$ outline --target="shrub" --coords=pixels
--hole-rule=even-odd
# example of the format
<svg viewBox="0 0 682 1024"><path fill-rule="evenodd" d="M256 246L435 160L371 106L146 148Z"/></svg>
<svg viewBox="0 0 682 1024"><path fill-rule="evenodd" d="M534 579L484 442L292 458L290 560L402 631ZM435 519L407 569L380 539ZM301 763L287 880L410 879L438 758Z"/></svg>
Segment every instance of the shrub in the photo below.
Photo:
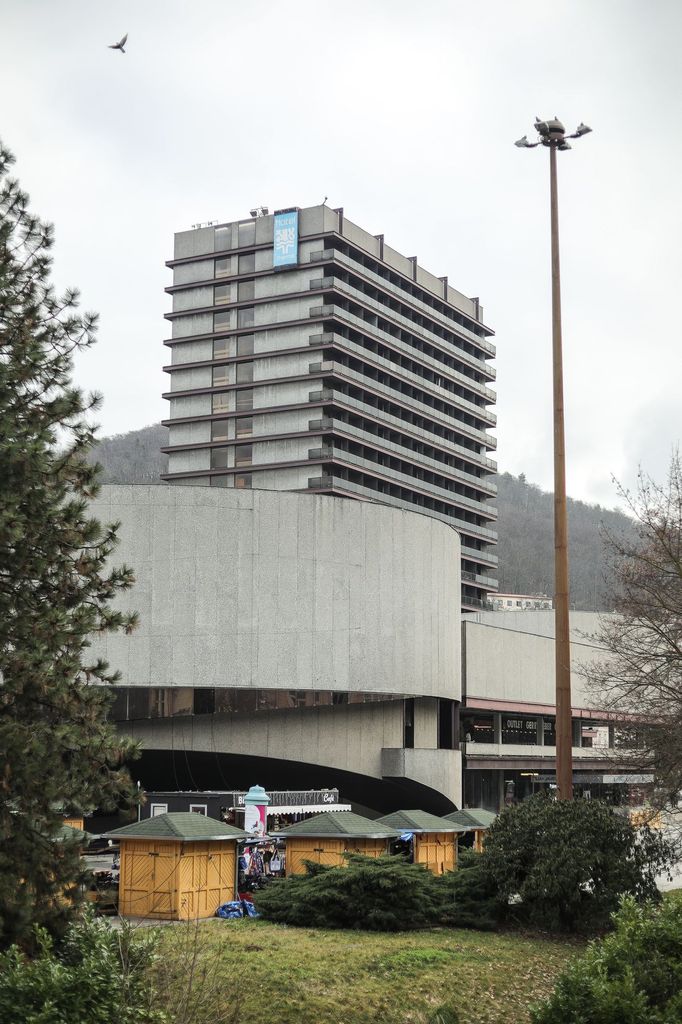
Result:
<svg viewBox="0 0 682 1024"><path fill-rule="evenodd" d="M116 932L104 922L86 914L83 921L70 924L62 945L56 950L46 930L36 927L37 955L29 960L16 945L0 955L0 1020L5 1024L62 1024L66 1021L83 1024L149 1024L168 1020L164 1014L151 1008L152 994L147 978L147 971L154 956L156 935L148 930L135 934L128 926Z"/></svg>
<svg viewBox="0 0 682 1024"><path fill-rule="evenodd" d="M655 882L656 874L673 860L673 850L660 835L646 828L635 830L628 820L600 801L556 801L542 794L502 813L488 831L482 866L496 892L499 904L506 914L531 925L551 930L596 931L608 926L622 894L629 893L639 900L659 898Z"/></svg>
<svg viewBox="0 0 682 1024"><path fill-rule="evenodd" d="M469 851L462 851L458 859L458 871L449 872L437 879L441 899L440 922L446 926L460 928L472 928L480 930L492 930L496 928L500 914L495 888L490 876L486 871L480 854Z"/></svg>
<svg viewBox="0 0 682 1024"><path fill-rule="evenodd" d="M410 864L402 858L383 856L376 859L354 854L347 856L347 865L320 870L319 865L309 864L307 874L273 882L265 889L253 895L257 908L267 920L298 926L394 931L421 928L437 922L441 904L440 892L435 877L421 865Z"/></svg>
<svg viewBox="0 0 682 1024"><path fill-rule="evenodd" d="M560 976L553 994L543 1005L532 1012L532 1024L674 1024L682 1019L682 902L666 898L659 907L649 903L639 904L630 896L622 899L621 908L614 916L615 931L602 940L591 943L586 953Z"/></svg>

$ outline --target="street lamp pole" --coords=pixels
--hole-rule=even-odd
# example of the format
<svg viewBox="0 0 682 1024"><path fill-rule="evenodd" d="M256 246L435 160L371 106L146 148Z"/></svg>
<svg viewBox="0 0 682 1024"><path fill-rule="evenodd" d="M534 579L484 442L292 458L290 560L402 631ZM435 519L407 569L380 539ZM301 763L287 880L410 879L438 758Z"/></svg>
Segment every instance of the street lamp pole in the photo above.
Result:
<svg viewBox="0 0 682 1024"><path fill-rule="evenodd" d="M557 151L572 148L566 138L578 138L592 130L582 123L575 132L566 137L562 123L556 119L545 121L536 120L535 126L540 138L532 144L525 136L514 144L521 148L534 148L540 144L549 148L550 164L551 275L552 289L553 412L554 462L554 524L555 580L554 592L555 624L556 743L557 752L556 769L558 798L569 800L573 798L571 687L570 658L568 538L567 519L562 339L557 170Z"/></svg>

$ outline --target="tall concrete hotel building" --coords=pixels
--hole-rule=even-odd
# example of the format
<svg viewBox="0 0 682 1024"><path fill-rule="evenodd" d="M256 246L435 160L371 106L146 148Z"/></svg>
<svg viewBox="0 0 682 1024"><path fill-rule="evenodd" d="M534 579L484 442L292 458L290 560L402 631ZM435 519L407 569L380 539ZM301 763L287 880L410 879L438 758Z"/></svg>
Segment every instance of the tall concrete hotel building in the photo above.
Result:
<svg viewBox="0 0 682 1024"><path fill-rule="evenodd" d="M462 608L480 609L487 592L496 590L495 463L488 455L496 445L488 430L495 425L491 332L484 324L478 299L465 296L422 267L344 217L343 210L323 206L285 210L227 224L203 226L176 234L173 270L171 325L169 373L169 466L164 479L174 484L294 491L372 501L431 516L455 528L461 539Z"/></svg>

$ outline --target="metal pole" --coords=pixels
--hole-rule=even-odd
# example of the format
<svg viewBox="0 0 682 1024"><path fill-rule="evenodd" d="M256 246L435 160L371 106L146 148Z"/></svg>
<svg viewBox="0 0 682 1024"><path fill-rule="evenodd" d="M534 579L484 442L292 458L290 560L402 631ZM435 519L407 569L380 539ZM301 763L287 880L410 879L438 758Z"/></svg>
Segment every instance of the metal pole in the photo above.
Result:
<svg viewBox="0 0 682 1024"><path fill-rule="evenodd" d="M559 799L573 799L572 768L572 744L569 603L568 539L567 522L562 347L557 172L556 141L549 144L550 158L551 242L552 310L553 366L554 428L554 529L555 551L555 647L557 782Z"/></svg>

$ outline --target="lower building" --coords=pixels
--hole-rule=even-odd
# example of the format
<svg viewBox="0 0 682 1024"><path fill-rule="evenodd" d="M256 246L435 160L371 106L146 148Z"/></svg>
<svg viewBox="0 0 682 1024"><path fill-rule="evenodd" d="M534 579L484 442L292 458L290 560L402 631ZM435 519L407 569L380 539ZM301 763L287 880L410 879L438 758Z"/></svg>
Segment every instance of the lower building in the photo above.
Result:
<svg viewBox="0 0 682 1024"><path fill-rule="evenodd" d="M460 622L460 547L457 532L435 518L372 503L306 493L191 487L104 486L93 510L101 520L122 522L115 560L134 567L136 587L118 598L119 607L140 612L140 628L130 636L115 634L93 640L93 651L123 673L111 712L122 731L140 741L144 753L132 768L145 790L246 790L256 781L268 790L338 788L344 801L379 813L412 806L443 814L461 804L461 759L457 718L461 691Z"/></svg>
<svg viewBox="0 0 682 1024"><path fill-rule="evenodd" d="M122 522L115 560L133 566L137 585L117 600L122 608L140 612L140 628L130 636L116 634L93 640L93 651L123 673L110 713L122 731L140 741L143 753L132 769L146 791L242 792L257 782L269 791L338 790L342 802L363 813L382 814L408 807L443 815L463 805L494 810L555 784L554 614L550 611L479 612L461 617L459 580L461 550L456 532L432 517L369 502L305 493L196 487L104 486L93 511L101 520ZM638 803L649 777L624 773L617 768L617 724L602 711L585 683L590 661L606 656L588 639L599 623L595 613L571 613L574 780L578 794Z"/></svg>
<svg viewBox="0 0 682 1024"><path fill-rule="evenodd" d="M463 806L482 807L497 811L542 789L555 788L556 773L554 612L550 611L523 611L480 612L465 616L462 627L464 665L460 733L464 764ZM574 792L581 797L603 798L618 804L640 804L654 776L637 775L618 767L618 721L599 708L599 697L589 689L590 665L608 656L592 639L598 628L600 616L593 612L570 612Z"/></svg>

